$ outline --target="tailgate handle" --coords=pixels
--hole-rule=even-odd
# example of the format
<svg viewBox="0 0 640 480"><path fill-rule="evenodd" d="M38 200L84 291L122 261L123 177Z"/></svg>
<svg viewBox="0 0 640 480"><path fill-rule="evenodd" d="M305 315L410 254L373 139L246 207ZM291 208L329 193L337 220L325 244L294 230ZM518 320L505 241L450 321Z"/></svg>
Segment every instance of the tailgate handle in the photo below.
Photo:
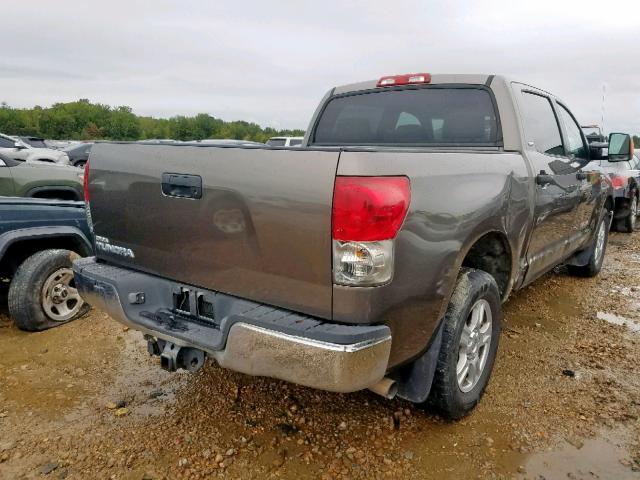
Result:
<svg viewBox="0 0 640 480"><path fill-rule="evenodd" d="M164 195L181 198L189 198L198 199L202 197L202 178L197 175L192 175L172 173L162 173L162 191Z"/></svg>

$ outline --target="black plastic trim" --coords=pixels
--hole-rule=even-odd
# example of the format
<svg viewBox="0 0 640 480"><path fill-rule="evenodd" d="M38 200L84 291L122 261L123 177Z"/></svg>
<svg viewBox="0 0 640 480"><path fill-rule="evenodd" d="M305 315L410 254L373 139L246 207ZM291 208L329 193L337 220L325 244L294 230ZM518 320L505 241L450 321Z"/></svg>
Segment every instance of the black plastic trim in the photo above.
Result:
<svg viewBox="0 0 640 480"><path fill-rule="evenodd" d="M237 322L246 323L285 334L312 340L342 345L348 345L379 340L390 336L390 329L384 325L348 325L334 323L288 310L176 282L151 275L98 262L93 257L78 260L74 264L75 282L82 296L90 303L97 307L104 306L106 311L121 309L129 322L149 331L177 339L208 351L218 351L224 349L230 328ZM204 294L212 301L217 318L211 319L196 316L195 303L199 294ZM192 292L189 312L173 310L172 292L186 288ZM133 304L125 303L131 292L144 292L145 304Z"/></svg>

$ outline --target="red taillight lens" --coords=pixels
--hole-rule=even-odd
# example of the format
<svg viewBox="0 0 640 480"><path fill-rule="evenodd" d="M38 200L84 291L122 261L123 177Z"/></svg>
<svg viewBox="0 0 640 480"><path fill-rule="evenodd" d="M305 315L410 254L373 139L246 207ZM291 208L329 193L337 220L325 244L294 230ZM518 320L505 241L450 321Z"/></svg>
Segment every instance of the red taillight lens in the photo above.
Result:
<svg viewBox="0 0 640 480"><path fill-rule="evenodd" d="M343 241L377 241L391 239L395 237L405 218L410 200L410 184L407 177L358 177L338 176L335 183L333 205L332 229L333 239Z"/></svg>
<svg viewBox="0 0 640 480"><path fill-rule="evenodd" d="M89 202L89 168L90 166L89 161L88 159L85 165L83 180L84 200L85 202Z"/></svg>
<svg viewBox="0 0 640 480"><path fill-rule="evenodd" d="M619 176L612 176L611 179L613 187L616 189L624 188L627 182L627 177Z"/></svg>
<svg viewBox="0 0 640 480"><path fill-rule="evenodd" d="M431 82L431 75L428 73L417 73L413 74L409 74L390 76L382 77L377 83L377 87L393 86L415 84L426 84Z"/></svg>

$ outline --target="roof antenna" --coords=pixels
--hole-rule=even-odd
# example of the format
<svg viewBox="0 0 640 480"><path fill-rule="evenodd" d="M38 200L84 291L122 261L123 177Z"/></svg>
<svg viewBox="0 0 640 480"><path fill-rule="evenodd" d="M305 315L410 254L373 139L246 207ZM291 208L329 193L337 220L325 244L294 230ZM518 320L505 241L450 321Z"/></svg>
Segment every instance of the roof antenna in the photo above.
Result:
<svg viewBox="0 0 640 480"><path fill-rule="evenodd" d="M602 85L602 95L601 116L601 126L603 134L606 130L605 129L605 111L606 91L606 85L604 82Z"/></svg>

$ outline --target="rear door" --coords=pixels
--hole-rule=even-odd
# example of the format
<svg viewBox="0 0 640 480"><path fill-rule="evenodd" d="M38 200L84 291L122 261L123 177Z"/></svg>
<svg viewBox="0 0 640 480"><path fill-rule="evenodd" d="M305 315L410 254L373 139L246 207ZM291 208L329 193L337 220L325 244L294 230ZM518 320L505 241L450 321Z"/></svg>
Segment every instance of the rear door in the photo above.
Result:
<svg viewBox="0 0 640 480"><path fill-rule="evenodd" d="M331 204L339 151L294 150L232 147L123 144L101 144L94 145L90 159L90 206L97 242L98 257L121 265L185 283L327 318L331 316L332 277L331 272Z"/></svg>
<svg viewBox="0 0 640 480"><path fill-rule="evenodd" d="M576 171L571 165L566 156L559 122L553 107L553 100L546 93L524 86L518 86L518 102L523 122L525 141L525 153L534 168L535 188L534 224L527 252L528 269L525 281L531 281L554 265L560 262L565 256L575 223L574 217L580 200L580 194Z"/></svg>

